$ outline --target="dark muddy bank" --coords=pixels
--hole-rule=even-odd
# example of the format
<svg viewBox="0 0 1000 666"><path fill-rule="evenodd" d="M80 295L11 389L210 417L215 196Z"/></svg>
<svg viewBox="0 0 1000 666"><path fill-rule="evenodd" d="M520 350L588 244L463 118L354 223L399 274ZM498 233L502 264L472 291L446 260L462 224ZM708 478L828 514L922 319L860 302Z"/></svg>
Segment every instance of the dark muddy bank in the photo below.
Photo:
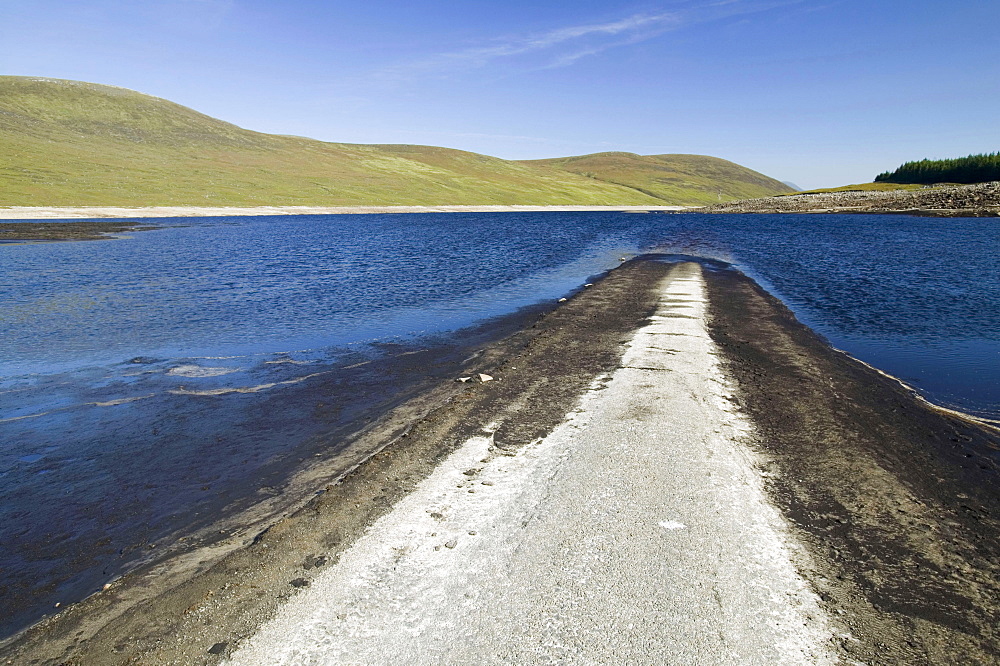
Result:
<svg viewBox="0 0 1000 666"><path fill-rule="evenodd" d="M91 240L106 240L119 234L163 228L152 225L118 220L114 221L79 221L71 223L59 222L0 222L0 243L23 243Z"/></svg>
<svg viewBox="0 0 1000 666"><path fill-rule="evenodd" d="M996 664L1000 652L1000 430L929 406L898 382L834 349L798 321L783 304L741 274L726 271L707 274L713 323L711 331L740 390L741 406L757 427L757 446L769 460L768 490L812 555L812 569L804 572L835 618L841 618L855 638L842 645L850 657L869 664Z"/></svg>

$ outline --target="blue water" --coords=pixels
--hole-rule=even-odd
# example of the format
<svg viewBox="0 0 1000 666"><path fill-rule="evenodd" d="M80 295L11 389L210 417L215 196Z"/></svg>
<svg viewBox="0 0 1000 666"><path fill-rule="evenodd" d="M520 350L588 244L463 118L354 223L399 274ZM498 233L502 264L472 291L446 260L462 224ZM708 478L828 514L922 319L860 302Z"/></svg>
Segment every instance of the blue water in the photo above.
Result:
<svg viewBox="0 0 1000 666"><path fill-rule="evenodd" d="M1000 221L988 219L935 219L900 216L725 216L604 213L502 213L224 218L161 221L163 228L116 241L0 245L0 598L20 610L0 623L0 636L32 621L55 601L78 599L161 543L245 502L250 487L267 497L290 467L324 449L317 442L393 395L394 387L434 378L435 367L399 368L379 362L433 344L447 344L452 331L564 295L626 256L651 251L692 255L734 263L772 291L832 344L910 383L931 400L991 418L1000 418Z"/></svg>

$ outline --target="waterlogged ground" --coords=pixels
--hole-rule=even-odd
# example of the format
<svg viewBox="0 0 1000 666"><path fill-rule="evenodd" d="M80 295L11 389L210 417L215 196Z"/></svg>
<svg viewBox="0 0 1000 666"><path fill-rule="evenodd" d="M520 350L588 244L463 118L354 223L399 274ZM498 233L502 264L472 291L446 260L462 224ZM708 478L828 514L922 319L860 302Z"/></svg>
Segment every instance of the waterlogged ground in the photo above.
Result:
<svg viewBox="0 0 1000 666"><path fill-rule="evenodd" d="M247 503L280 492L288 472L405 392L430 382L450 380L449 368L497 330L492 325L459 340L449 332L541 302L552 302L626 256L651 250L733 261L785 300L805 322L854 355L913 384L933 400L988 416L1000 416L1000 279L994 255L1000 244L1000 227L986 219L927 219L896 216L733 216L584 213L321 216L184 220L186 226L136 234L127 240L0 245L0 594L16 612L8 615L1 632L11 633L55 605L86 595L139 558Z"/></svg>

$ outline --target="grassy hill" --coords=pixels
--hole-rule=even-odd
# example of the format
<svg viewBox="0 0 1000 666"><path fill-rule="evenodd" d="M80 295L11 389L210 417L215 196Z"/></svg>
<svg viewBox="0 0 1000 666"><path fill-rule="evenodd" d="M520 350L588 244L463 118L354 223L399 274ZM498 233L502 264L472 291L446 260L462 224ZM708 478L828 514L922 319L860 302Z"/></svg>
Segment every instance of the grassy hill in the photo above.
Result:
<svg viewBox="0 0 1000 666"><path fill-rule="evenodd" d="M725 198L743 198L746 174L775 185L769 194L788 191L782 184L722 160L693 156L662 156L637 160L683 159L690 188L679 182L669 188L648 186L645 173L625 161L621 174L608 167L598 175L582 173L557 162L594 159L605 161L601 155L551 161L515 162L463 151L427 146L339 144L249 131L162 99L111 86L63 80L0 76L0 206L107 205L375 205L506 204L652 205L701 202L708 192L714 202L720 188ZM698 164L705 165L706 171L697 176Z"/></svg>
<svg viewBox="0 0 1000 666"><path fill-rule="evenodd" d="M701 205L733 200L768 196L795 191L783 183L726 160L701 155L671 154L643 156L624 152L608 152L584 156L528 161L523 164L546 166L585 176L598 181L618 184L666 202L690 205Z"/></svg>

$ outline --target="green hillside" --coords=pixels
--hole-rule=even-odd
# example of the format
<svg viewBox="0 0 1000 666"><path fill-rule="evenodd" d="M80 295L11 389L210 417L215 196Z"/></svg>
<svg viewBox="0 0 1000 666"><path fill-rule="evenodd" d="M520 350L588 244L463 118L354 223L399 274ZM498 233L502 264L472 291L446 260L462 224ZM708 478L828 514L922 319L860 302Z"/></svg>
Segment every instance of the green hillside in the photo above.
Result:
<svg viewBox="0 0 1000 666"><path fill-rule="evenodd" d="M642 156L624 152L608 152L584 156L528 161L523 164L554 167L568 172L582 175L601 182L615 183L672 204L701 205L733 200L768 196L795 191L783 183L731 162L718 158L698 155L672 154Z"/></svg>
<svg viewBox="0 0 1000 666"><path fill-rule="evenodd" d="M721 188L725 198L743 198L741 182L713 184L712 178L746 173L775 184L770 179L715 158L684 156L696 171L700 162L713 170L698 177L685 175L693 185L686 191L681 183L670 189L643 188L635 168L619 175L609 169L596 176L546 162L515 162L462 151L426 146L341 144L248 131L168 101L120 88L65 80L0 76L0 206L118 205L133 206L174 205L370 205L517 204L652 205L701 202L704 192L715 193ZM769 193L787 191L779 182ZM590 156L565 161L602 158Z"/></svg>

